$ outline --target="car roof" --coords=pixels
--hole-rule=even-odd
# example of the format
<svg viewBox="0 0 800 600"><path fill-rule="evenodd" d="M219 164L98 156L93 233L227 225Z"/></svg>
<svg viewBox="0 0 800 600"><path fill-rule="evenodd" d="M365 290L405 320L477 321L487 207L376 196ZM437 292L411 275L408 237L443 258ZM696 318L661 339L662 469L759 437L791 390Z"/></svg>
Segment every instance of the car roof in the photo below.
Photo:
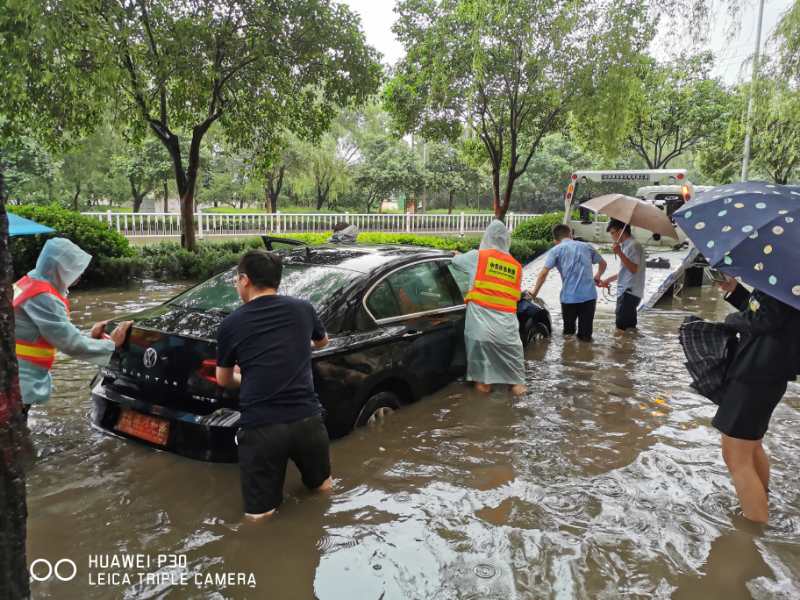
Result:
<svg viewBox="0 0 800 600"><path fill-rule="evenodd" d="M417 246L392 245L329 244L318 246L311 246L293 249L282 253L284 257L284 264L304 264L335 267L355 271L366 274L376 270L428 258L446 258L452 256L452 252Z"/></svg>

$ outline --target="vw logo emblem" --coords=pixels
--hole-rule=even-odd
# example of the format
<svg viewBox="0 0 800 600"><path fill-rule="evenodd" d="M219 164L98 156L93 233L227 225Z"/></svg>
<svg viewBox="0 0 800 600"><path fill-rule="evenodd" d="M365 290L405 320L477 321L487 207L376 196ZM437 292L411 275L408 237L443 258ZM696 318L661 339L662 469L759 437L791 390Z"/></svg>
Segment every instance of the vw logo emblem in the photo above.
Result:
<svg viewBox="0 0 800 600"><path fill-rule="evenodd" d="M151 368L155 366L158 360L158 356L157 352L154 348L150 347L146 349L146 350L143 356L143 363L146 368Z"/></svg>

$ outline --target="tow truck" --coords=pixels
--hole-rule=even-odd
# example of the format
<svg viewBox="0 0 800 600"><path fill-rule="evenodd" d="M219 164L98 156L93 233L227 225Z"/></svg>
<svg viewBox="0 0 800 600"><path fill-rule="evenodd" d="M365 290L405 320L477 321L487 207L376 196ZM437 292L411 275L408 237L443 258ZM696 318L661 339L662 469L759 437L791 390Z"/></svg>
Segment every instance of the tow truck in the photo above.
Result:
<svg viewBox="0 0 800 600"><path fill-rule="evenodd" d="M685 203L691 201L695 194L694 185L689 181L687 169L662 169L658 170L583 170L572 172L564 199L564 223L572 227L576 236L598 243L609 242L610 238L605 231L605 225L598 222L592 222L585 218L576 221L571 219L580 187L588 185L590 182L607 184L620 183L637 184L641 186L660 186L664 185L679 186L680 194L678 202L662 205L669 215ZM675 240L657 239L649 232L638 228L633 228L632 233L639 241L651 245L673 245ZM686 238L679 231L679 241L683 242Z"/></svg>
<svg viewBox="0 0 800 600"><path fill-rule="evenodd" d="M605 230L607 223L585 218L576 221L571 219L580 187L587 185L591 182L604 184L623 183L638 185L637 195L643 194L666 192L670 197L668 202L655 203L656 196L641 198L665 210L669 216L682 205L693 200L697 191L689 179L687 169L661 169L657 170L584 170L572 172L564 199L564 224L571 225L576 237L597 243L611 243L611 238ZM657 278L661 281L657 290L640 305L640 309L651 308L665 296L677 295L683 287L700 286L703 281L705 260L679 229L677 241L667 238L661 238L644 229L632 227L632 235L641 242L649 245L672 247L676 250L686 248L676 265L667 262L666 270Z"/></svg>

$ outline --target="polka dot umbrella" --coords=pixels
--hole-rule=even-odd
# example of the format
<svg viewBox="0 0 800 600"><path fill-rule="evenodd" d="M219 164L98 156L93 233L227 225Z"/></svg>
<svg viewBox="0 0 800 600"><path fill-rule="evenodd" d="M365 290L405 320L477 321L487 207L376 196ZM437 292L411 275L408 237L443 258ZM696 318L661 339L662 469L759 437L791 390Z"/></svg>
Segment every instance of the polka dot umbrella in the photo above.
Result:
<svg viewBox="0 0 800 600"><path fill-rule="evenodd" d="M686 205L673 214L676 223L686 234L713 267L750 285L800 310L800 189L760 182L745 182L717 187L699 195L696 201Z"/></svg>

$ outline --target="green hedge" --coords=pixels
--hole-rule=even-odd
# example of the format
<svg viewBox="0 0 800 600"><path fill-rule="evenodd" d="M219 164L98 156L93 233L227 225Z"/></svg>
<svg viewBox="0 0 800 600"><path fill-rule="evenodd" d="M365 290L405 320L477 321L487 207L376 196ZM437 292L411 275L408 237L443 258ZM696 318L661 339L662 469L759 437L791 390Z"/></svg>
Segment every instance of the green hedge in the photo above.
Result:
<svg viewBox="0 0 800 600"><path fill-rule="evenodd" d="M564 212L556 212L548 213L535 217L526 220L515 227L512 237L516 239L552 241L552 227L563 222Z"/></svg>
<svg viewBox="0 0 800 600"><path fill-rule="evenodd" d="M174 242L165 242L140 246L130 246L126 239L100 222L60 208L44 207L15 207L15 213L54 227L59 234L69 238L95 257L81 282L85 285L123 285L135 279L145 277L200 281L235 265L242 254L251 248L264 248L260 238L241 239L228 241L200 242L196 253L187 252ZM445 250L465 252L479 247L481 236L453 237L441 237L407 234L390 234L365 232L358 235L359 244L398 244L437 248ZM29 238L13 238L12 249L16 277L20 277L34 266L37 256L47 236L36 236ZM511 254L524 265L551 247L550 240L521 238L514 236L511 245ZM306 234L275 236L300 240L311 245L325 244L331 233Z"/></svg>
<svg viewBox="0 0 800 600"><path fill-rule="evenodd" d="M409 234L397 234L365 232L359 234L357 240L361 244L374 244L407 245L429 247L452 251L465 252L479 247L481 236L449 237L443 237ZM549 249L552 245L550 241L538 240L516 239L512 237L510 253L524 265ZM280 236L302 241L311 245L326 243L331 234L323 233L314 233Z"/></svg>
<svg viewBox="0 0 800 600"><path fill-rule="evenodd" d="M220 242L200 242L197 253L191 253L183 249L176 243L168 242L140 247L134 247L135 256L107 259L103 261L105 281L110 284L120 284L130 280L147 276L172 279L201 281L236 264L243 253L251 248L264 248L261 239L254 239ZM464 252L478 248L481 237L438 237L401 234L363 233L358 236L359 244L398 244L428 247ZM552 245L545 241L512 239L511 252L521 263L525 264L547 250ZM299 240L311 245L325 244L330 236L330 232L277 236Z"/></svg>
<svg viewBox="0 0 800 600"><path fill-rule="evenodd" d="M118 260L133 259L135 255L126 238L98 220L52 205L54 206L18 206L10 207L10 211L17 215L54 228L58 236L68 238L94 257L93 260L81 279L82 284L94 285L104 283L108 269L108 260ZM42 246L50 236L46 235L12 237L10 246L15 274L18 279L34 267Z"/></svg>

